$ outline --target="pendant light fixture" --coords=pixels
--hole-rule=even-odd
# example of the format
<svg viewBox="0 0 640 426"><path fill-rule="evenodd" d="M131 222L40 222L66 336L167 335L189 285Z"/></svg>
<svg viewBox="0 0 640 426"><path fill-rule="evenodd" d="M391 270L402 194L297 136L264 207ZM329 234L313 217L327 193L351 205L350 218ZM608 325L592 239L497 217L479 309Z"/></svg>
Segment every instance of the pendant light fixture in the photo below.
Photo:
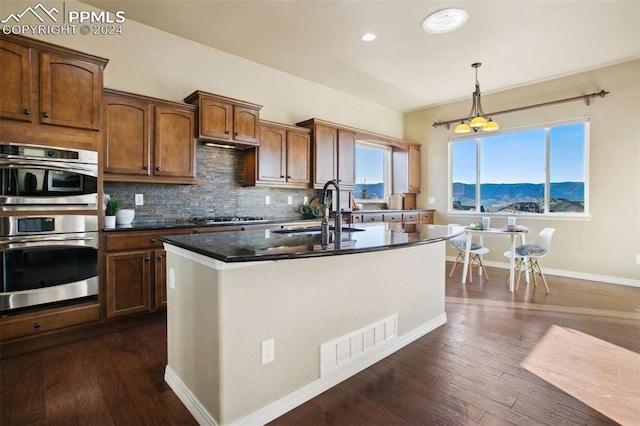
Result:
<svg viewBox="0 0 640 426"><path fill-rule="evenodd" d="M475 70L476 79L475 84L475 91L473 92L472 107L469 116L458 124L455 129L455 133L469 133L472 129L475 133L480 130L487 132L499 130L499 125L490 118L487 118L481 106L481 98L480 85L478 81L478 69L482 64L478 62L471 65Z"/></svg>

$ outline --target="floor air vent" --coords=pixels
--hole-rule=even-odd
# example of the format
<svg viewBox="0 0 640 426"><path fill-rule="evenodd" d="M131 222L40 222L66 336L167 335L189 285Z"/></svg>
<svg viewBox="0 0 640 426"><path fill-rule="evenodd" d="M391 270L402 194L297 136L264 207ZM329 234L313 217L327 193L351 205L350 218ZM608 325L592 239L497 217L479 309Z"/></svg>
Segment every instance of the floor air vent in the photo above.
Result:
<svg viewBox="0 0 640 426"><path fill-rule="evenodd" d="M365 354L397 336L397 313L387 318L329 342L321 345L321 377L330 372L350 362L360 356Z"/></svg>

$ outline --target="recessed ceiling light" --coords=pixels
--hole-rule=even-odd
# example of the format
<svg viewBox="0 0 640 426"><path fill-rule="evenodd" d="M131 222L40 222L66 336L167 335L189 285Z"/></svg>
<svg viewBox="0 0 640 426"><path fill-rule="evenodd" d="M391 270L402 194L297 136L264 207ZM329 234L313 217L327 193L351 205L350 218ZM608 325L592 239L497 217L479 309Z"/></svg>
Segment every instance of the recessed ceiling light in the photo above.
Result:
<svg viewBox="0 0 640 426"><path fill-rule="evenodd" d="M376 34L370 33L365 33L360 37L362 41L363 41L367 42L375 40L377 38Z"/></svg>
<svg viewBox="0 0 640 426"><path fill-rule="evenodd" d="M467 12L461 9L451 8L453 9L446 9L435 12L428 16L422 23L422 29L428 33L438 34L445 33L456 30L465 24L468 18Z"/></svg>

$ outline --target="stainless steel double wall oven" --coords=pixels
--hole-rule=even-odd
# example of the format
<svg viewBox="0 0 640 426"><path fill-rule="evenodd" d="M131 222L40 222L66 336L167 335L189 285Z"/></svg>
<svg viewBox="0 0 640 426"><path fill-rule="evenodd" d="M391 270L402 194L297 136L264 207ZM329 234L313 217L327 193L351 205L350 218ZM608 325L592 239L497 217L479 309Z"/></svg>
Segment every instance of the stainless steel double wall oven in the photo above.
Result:
<svg viewBox="0 0 640 426"><path fill-rule="evenodd" d="M22 144L2 143L0 149L0 309L3 316L50 304L68 303L97 297L99 289L98 272L98 246L99 242L97 206L98 200L98 153L93 151Z"/></svg>

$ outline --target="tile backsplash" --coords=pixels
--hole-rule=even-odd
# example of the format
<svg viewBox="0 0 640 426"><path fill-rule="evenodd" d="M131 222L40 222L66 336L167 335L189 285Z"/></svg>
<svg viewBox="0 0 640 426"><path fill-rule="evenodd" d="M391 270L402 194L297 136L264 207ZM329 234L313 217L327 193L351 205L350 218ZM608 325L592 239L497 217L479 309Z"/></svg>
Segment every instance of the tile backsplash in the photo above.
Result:
<svg viewBox="0 0 640 426"><path fill-rule="evenodd" d="M136 222L141 222L162 219L183 219L206 216L259 216L267 218L300 218L299 208L305 196L310 200L314 197L319 196L319 192L311 189L293 189L250 187L242 186L244 175L244 151L240 150L204 146L198 143L196 150L196 176L199 183L195 185L179 185L136 183L104 182L104 193L121 200L121 208L136 208ZM144 194L144 206L134 206L135 194ZM265 198L268 194L271 203L265 206ZM288 196L292 197L292 205L288 204Z"/></svg>

